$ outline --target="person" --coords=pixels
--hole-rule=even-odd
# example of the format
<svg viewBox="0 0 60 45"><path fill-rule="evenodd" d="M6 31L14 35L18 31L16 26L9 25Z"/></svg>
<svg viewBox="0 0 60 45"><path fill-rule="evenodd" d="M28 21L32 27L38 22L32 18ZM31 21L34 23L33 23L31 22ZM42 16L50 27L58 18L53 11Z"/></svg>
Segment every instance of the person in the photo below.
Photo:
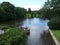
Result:
<svg viewBox="0 0 60 45"><path fill-rule="evenodd" d="M28 29L27 25L25 29Z"/></svg>
<svg viewBox="0 0 60 45"><path fill-rule="evenodd" d="M25 29L24 29L28 36L30 33L30 28L29 30L27 26Z"/></svg>

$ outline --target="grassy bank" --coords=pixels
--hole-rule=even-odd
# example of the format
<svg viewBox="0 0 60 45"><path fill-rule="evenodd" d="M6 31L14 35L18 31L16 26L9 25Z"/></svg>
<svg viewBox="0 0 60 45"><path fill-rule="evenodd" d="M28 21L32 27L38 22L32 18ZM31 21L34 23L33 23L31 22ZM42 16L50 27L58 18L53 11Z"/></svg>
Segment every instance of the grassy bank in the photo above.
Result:
<svg viewBox="0 0 60 45"><path fill-rule="evenodd" d="M60 30L52 30L53 33L59 42L60 44Z"/></svg>
<svg viewBox="0 0 60 45"><path fill-rule="evenodd" d="M19 28L14 27L12 28L10 27L5 30L8 30L4 33L0 35L0 45L25 45L26 44L27 36L24 30ZM6 27L8 27L7 25ZM1 27L1 26L0 25L0 27Z"/></svg>

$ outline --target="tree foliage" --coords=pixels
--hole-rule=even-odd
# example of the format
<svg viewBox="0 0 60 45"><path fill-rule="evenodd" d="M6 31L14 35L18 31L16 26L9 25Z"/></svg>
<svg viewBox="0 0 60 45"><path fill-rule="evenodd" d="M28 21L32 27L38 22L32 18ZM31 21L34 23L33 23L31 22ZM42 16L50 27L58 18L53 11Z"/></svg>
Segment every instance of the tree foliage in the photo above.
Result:
<svg viewBox="0 0 60 45"><path fill-rule="evenodd" d="M52 18L48 24L50 29L56 29L60 30L60 18L56 17L54 18Z"/></svg>
<svg viewBox="0 0 60 45"><path fill-rule="evenodd" d="M7 29L9 31L7 31L3 34L0 35L0 45L25 45L26 44L27 36L24 30L23 29L15 28L11 28Z"/></svg>
<svg viewBox="0 0 60 45"><path fill-rule="evenodd" d="M59 26L60 28L60 0L47 0L47 3L46 1L43 7L43 9L42 7L39 11L40 16L43 18L45 18L50 19L49 26L51 29L60 29Z"/></svg>
<svg viewBox="0 0 60 45"><path fill-rule="evenodd" d="M52 18L58 16L60 17L60 12L59 14L60 10L60 0L47 0L47 3L46 1L42 9L39 10L39 14L40 14L45 18L51 19Z"/></svg>
<svg viewBox="0 0 60 45"><path fill-rule="evenodd" d="M21 18L25 18L25 16L27 12L27 10L23 8L17 7L15 9L16 18L18 19Z"/></svg>
<svg viewBox="0 0 60 45"><path fill-rule="evenodd" d="M16 7L12 4L8 2L4 2L0 4L0 21L13 20L17 19L21 19L24 18L25 15L27 11L26 10L26 9L20 7Z"/></svg>
<svg viewBox="0 0 60 45"><path fill-rule="evenodd" d="M28 13L31 13L31 8L28 8Z"/></svg>

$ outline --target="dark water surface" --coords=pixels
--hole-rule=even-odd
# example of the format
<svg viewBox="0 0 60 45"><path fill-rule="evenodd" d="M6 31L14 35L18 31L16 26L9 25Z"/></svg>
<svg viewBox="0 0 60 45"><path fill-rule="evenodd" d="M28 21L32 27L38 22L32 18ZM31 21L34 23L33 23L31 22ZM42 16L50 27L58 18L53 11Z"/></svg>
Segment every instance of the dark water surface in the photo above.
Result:
<svg viewBox="0 0 60 45"><path fill-rule="evenodd" d="M44 36L42 37L42 35L44 31L47 31L49 28L47 24L49 22L49 20L43 20L38 18L33 18L33 19L27 19L23 21L23 25L21 26L26 27L26 26L30 29L30 35L28 36L27 44L26 45L49 45L44 43L45 40L43 39ZM42 37L42 38L41 38Z"/></svg>

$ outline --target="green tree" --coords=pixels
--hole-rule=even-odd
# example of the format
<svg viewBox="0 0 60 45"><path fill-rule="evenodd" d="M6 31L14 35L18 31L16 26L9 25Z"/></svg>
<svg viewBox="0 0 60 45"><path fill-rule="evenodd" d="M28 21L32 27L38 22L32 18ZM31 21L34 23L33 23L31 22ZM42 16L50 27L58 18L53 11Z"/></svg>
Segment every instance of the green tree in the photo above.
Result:
<svg viewBox="0 0 60 45"><path fill-rule="evenodd" d="M19 19L25 18L25 16L27 12L27 10L23 8L17 7L15 7L15 10L16 18Z"/></svg>
<svg viewBox="0 0 60 45"><path fill-rule="evenodd" d="M8 21L9 20L14 19L15 18L14 11L14 7L15 9L14 5L10 4L12 3L7 2L3 2L2 4L1 2L1 7L2 7L6 14L5 15Z"/></svg>
<svg viewBox="0 0 60 45"><path fill-rule="evenodd" d="M19 7L16 7L12 4L8 2L4 2L0 4L0 21L12 20L21 19L23 18L24 19L27 12L27 10L23 8Z"/></svg>
<svg viewBox="0 0 60 45"><path fill-rule="evenodd" d="M60 0L47 0L47 3L46 1L44 5L39 11L39 13L42 18L46 18L50 19L50 22L48 23L50 28L53 29L60 29Z"/></svg>
<svg viewBox="0 0 60 45"><path fill-rule="evenodd" d="M0 21L2 21L6 20L6 18L5 14L6 14L3 8L1 6L0 9Z"/></svg>
<svg viewBox="0 0 60 45"><path fill-rule="evenodd" d="M48 24L50 29L56 29L60 30L60 18L59 17L56 17L52 18Z"/></svg>
<svg viewBox="0 0 60 45"><path fill-rule="evenodd" d="M28 13L31 13L31 8L28 8Z"/></svg>

